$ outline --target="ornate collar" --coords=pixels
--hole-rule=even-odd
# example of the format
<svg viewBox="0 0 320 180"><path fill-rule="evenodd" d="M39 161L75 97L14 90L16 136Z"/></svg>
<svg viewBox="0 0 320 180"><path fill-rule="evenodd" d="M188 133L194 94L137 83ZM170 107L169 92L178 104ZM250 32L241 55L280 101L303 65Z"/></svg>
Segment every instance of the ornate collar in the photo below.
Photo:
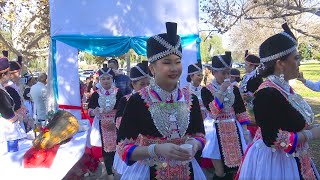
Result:
<svg viewBox="0 0 320 180"><path fill-rule="evenodd" d="M267 77L267 79L274 83L279 88L285 93L288 95L293 94L294 94L294 91L293 90L287 81L281 80L278 76L274 75L271 75Z"/></svg>
<svg viewBox="0 0 320 180"><path fill-rule="evenodd" d="M240 92L243 93L247 91L247 84L248 82L251 78L256 76L257 75L257 71L256 69L251 72L246 74L245 74L240 84Z"/></svg>
<svg viewBox="0 0 320 180"><path fill-rule="evenodd" d="M101 86L102 87L98 90L99 94L109 96L107 95L115 94L117 88L116 87L112 85L110 89L107 90L105 89Z"/></svg>
<svg viewBox="0 0 320 180"><path fill-rule="evenodd" d="M314 114L311 107L309 105L300 95L295 93L291 87L288 82L280 80L281 79L277 76L273 75L267 77L268 81L265 81L263 86L259 87L259 89L260 89L264 87L273 87L279 91L286 98L293 108L294 108L303 116L305 120L308 125L312 124L314 121ZM268 82L273 83L270 85L268 85Z"/></svg>
<svg viewBox="0 0 320 180"><path fill-rule="evenodd" d="M193 92L197 92L201 91L202 87L200 84L198 87L196 87L191 83L189 83L189 86L190 90L195 91Z"/></svg>
<svg viewBox="0 0 320 180"><path fill-rule="evenodd" d="M154 80L151 80L150 88L150 92L152 96L152 100L155 101L163 101L167 102L172 101L174 102L179 100L181 97L181 91L178 86L177 84L177 86L172 92L168 92L164 90L160 87L158 86Z"/></svg>

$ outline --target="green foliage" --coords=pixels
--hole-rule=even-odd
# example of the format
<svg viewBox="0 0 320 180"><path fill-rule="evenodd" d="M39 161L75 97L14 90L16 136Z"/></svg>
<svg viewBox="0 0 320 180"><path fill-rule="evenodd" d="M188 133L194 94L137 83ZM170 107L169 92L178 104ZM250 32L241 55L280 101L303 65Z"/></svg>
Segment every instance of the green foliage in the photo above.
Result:
<svg viewBox="0 0 320 180"><path fill-rule="evenodd" d="M298 49L303 60L304 59L308 59L312 58L312 54L311 47L309 44L305 43L300 43Z"/></svg>
<svg viewBox="0 0 320 180"><path fill-rule="evenodd" d="M213 55L222 54L226 51L224 49L222 46L222 40L221 36L214 34L216 35L211 35L209 36L203 33L200 36L201 39L200 48L201 59L203 63L204 64L208 63Z"/></svg>

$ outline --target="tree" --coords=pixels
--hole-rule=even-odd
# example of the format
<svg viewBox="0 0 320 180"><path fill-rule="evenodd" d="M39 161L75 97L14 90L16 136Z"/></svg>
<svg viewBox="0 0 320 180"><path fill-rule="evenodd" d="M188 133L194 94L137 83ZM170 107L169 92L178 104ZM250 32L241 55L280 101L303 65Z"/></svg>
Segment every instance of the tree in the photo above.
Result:
<svg viewBox="0 0 320 180"><path fill-rule="evenodd" d="M50 24L49 17L49 13L48 0L34 0L30 1L26 0L0 0L0 40L3 49L6 48L11 52L17 55L22 55L27 63L31 59L35 59L39 57L48 57L48 48L50 31L49 24Z"/></svg>
<svg viewBox="0 0 320 180"><path fill-rule="evenodd" d="M210 60L213 55L222 54L226 53L225 52L224 48L222 46L222 40L221 36L216 34L212 35L207 35L203 33L200 36L201 40L200 47L200 51L202 63L205 64L209 63Z"/></svg>
<svg viewBox="0 0 320 180"><path fill-rule="evenodd" d="M232 27L244 21L249 21L259 23L260 20L275 20L281 22L287 21L291 26L294 30L308 37L312 37L313 39L320 40L320 36L319 31L310 31L310 28L301 26L299 26L295 23L296 18L301 18L301 16L314 16L318 17L318 13L320 12L320 1L312 0L244 0L200 0L200 8L202 12L206 13L208 18L202 18L203 22L211 24L218 32L223 33L227 32ZM268 23L259 25L266 25L264 26L271 27Z"/></svg>

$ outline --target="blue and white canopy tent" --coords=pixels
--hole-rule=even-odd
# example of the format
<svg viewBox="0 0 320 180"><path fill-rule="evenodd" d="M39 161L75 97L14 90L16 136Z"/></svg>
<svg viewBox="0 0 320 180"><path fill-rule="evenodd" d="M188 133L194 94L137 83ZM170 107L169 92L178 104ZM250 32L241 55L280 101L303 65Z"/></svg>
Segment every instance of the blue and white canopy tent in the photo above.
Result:
<svg viewBox="0 0 320 180"><path fill-rule="evenodd" d="M189 64L194 63L200 58L200 51L199 47L200 41L198 28L199 16L199 4L198 0L112 0L108 1L102 0L50 0L51 32L51 54L49 60L49 91L51 88L50 97L50 110L58 105L69 106L67 109L79 118L81 112L76 108L81 106L79 87L78 62L78 49L99 56L119 56L133 49L137 54L146 55L146 40L151 36L155 34L166 32L165 23L169 21L178 23L178 34L182 37L183 57L183 66L184 70L181 79L181 84L185 86L187 73L186 69Z"/></svg>

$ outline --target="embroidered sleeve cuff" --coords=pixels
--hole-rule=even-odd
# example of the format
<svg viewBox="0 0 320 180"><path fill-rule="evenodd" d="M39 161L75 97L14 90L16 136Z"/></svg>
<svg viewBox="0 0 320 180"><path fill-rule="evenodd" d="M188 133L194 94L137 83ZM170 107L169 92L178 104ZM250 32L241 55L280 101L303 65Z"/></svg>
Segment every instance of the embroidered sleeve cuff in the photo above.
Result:
<svg viewBox="0 0 320 180"><path fill-rule="evenodd" d="M135 161L130 160L133 152L137 146L138 145L134 145L130 144L132 145L127 145L125 148L124 152L122 156L122 160L129 166L135 163Z"/></svg>
<svg viewBox="0 0 320 180"><path fill-rule="evenodd" d="M135 145L135 140L131 139L125 139L118 143L117 148L117 153L118 153L120 158L129 166L135 163L135 161L130 160L133 152L137 145Z"/></svg>
<svg viewBox="0 0 320 180"><path fill-rule="evenodd" d="M224 106L223 103L222 104L218 98L214 98L214 105L220 112L222 110Z"/></svg>
<svg viewBox="0 0 320 180"><path fill-rule="evenodd" d="M297 143L298 137L296 132L290 132L290 143L289 143L287 148L283 150L286 152L289 154L290 154L294 153L297 146Z"/></svg>
<svg viewBox="0 0 320 180"><path fill-rule="evenodd" d="M296 132L291 132L279 130L278 134L277 135L276 141L274 143L275 148L278 149L283 149L286 153L290 154L294 153L297 146L297 143L298 137Z"/></svg>
<svg viewBox="0 0 320 180"><path fill-rule="evenodd" d="M241 125L251 124L250 123L250 119L247 113L248 112L242 112L244 113L236 114L237 119Z"/></svg>
<svg viewBox="0 0 320 180"><path fill-rule="evenodd" d="M213 116L214 117L220 113L223 108L223 104L219 102L221 101L218 100L218 98L215 98L209 105L210 111Z"/></svg>

